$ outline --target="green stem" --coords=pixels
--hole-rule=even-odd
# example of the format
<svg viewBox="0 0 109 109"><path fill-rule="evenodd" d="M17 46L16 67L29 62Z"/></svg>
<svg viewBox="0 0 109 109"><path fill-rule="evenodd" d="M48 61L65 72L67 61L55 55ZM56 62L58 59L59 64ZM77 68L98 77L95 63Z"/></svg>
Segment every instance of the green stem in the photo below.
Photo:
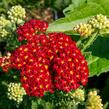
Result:
<svg viewBox="0 0 109 109"><path fill-rule="evenodd" d="M98 32L96 33L91 36L90 37L86 44L83 46L82 51L83 52L94 42L97 36Z"/></svg>
<svg viewBox="0 0 109 109"><path fill-rule="evenodd" d="M82 39L80 38L77 42L76 44L78 48L79 47L80 47L83 37Z"/></svg>

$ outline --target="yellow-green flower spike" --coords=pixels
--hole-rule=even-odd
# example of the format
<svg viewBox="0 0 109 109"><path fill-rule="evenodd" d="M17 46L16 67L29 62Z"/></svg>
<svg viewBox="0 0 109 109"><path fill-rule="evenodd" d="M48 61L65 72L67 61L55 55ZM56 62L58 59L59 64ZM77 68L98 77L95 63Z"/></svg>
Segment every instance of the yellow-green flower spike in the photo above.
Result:
<svg viewBox="0 0 109 109"><path fill-rule="evenodd" d="M77 88L79 89L76 89L74 93L72 93L71 97L78 100L79 101L84 101L85 99L85 93L83 89Z"/></svg>
<svg viewBox="0 0 109 109"><path fill-rule="evenodd" d="M7 28L10 27L11 27L11 22L3 17L2 15L0 18L0 41L2 41L7 38L5 37L9 35L9 32Z"/></svg>
<svg viewBox="0 0 109 109"><path fill-rule="evenodd" d="M3 28L7 26L11 25L11 22L3 17L1 15L0 20L0 28Z"/></svg>
<svg viewBox="0 0 109 109"><path fill-rule="evenodd" d="M23 86L22 88L20 83L11 83L9 84L8 85L8 91L7 95L8 93L8 98L11 100L13 100L17 102L18 104L22 102L23 100L23 96L26 94L24 88L23 90Z"/></svg>
<svg viewBox="0 0 109 109"><path fill-rule="evenodd" d="M107 18L108 17L101 14L100 14L98 15L97 15L93 17L89 20L89 24L91 24L93 28L94 27L96 29L100 29L98 30L109 28L109 19Z"/></svg>
<svg viewBox="0 0 109 109"><path fill-rule="evenodd" d="M23 22L23 20L26 16L26 14L25 16L26 12L24 8L23 8L19 5L15 6L14 6L8 11L8 15L10 16L8 16L11 21L11 22L19 24Z"/></svg>
<svg viewBox="0 0 109 109"><path fill-rule="evenodd" d="M0 40L6 37L9 33L10 32L6 31L6 29L0 29Z"/></svg>
<svg viewBox="0 0 109 109"><path fill-rule="evenodd" d="M101 97L98 95L97 96L97 91L96 90L94 91L90 91L88 95L88 98L86 102L86 109L103 109L103 106Z"/></svg>
<svg viewBox="0 0 109 109"><path fill-rule="evenodd" d="M86 37L91 35L93 31L92 26L89 24L85 24L81 23L77 25L76 25L73 30L77 33L81 34L79 35L81 36L85 36Z"/></svg>

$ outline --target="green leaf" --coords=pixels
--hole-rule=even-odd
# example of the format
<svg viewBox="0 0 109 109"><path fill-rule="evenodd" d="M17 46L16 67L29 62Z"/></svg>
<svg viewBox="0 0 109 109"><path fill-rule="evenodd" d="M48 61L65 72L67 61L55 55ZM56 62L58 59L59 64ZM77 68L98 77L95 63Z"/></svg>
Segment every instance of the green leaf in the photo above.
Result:
<svg viewBox="0 0 109 109"><path fill-rule="evenodd" d="M102 6L100 7L104 7L103 8L108 16L109 14L109 7L108 3L109 5L109 0L86 0L89 2L93 2L98 4Z"/></svg>
<svg viewBox="0 0 109 109"><path fill-rule="evenodd" d="M100 14L106 14L106 12L102 6L96 3L91 2L89 3L88 3L75 9L73 10L75 11L71 11L67 13L66 18L70 21L83 18L98 14L102 13Z"/></svg>
<svg viewBox="0 0 109 109"><path fill-rule="evenodd" d="M99 36L93 44L93 46L92 44L88 50L86 51L91 53L89 54L85 54L86 56L86 60L87 58L89 68L90 74L89 76L91 77L95 75L99 76L100 74L105 72L109 71L109 45L108 41L109 43L109 38L107 37L101 37Z"/></svg>
<svg viewBox="0 0 109 109"><path fill-rule="evenodd" d="M73 3L68 7L63 11L65 15L65 17L57 20L55 21L51 24L50 25L48 29L48 32L54 32L52 31L59 32L62 30L62 32L64 32L72 30L73 26L76 24L78 24L77 21L78 20L84 19L91 16L98 14L100 14L109 15L109 9L107 4L109 4L109 0L103 0L105 1L101 0L100 1L98 0L93 0L89 1L89 0L86 2L86 0L73 0Z"/></svg>
<svg viewBox="0 0 109 109"><path fill-rule="evenodd" d="M63 10L64 15L67 15L68 12L73 11L74 11L74 9L84 5L86 2L86 0L72 0L72 4L71 4L66 8Z"/></svg>
<svg viewBox="0 0 109 109"><path fill-rule="evenodd" d="M73 31L73 27L81 22L87 22L89 18L89 17L82 19L73 21L71 22L67 22L59 24L55 24L55 23L49 25L49 27L47 31L48 32L62 32Z"/></svg>
<svg viewBox="0 0 109 109"><path fill-rule="evenodd" d="M69 5L70 6L65 9L64 9L63 13L64 11L65 16L70 15L68 14L72 15L70 14L74 15L76 13L77 16L79 17L81 16L78 16L79 14L77 13L81 12L79 13L83 13L81 17L83 17L85 16L83 15L87 16L88 14L92 14L91 15L95 13L97 13L97 14L100 13L109 15L109 7L108 9L109 0L73 0L73 3ZM95 9L95 12L94 11Z"/></svg>

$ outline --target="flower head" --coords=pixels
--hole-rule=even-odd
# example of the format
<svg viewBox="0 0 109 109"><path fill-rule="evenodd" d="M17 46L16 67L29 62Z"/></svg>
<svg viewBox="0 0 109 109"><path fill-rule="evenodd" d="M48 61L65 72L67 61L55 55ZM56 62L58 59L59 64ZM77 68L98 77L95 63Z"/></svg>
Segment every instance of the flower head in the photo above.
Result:
<svg viewBox="0 0 109 109"><path fill-rule="evenodd" d="M7 27L10 27L11 26L11 22L3 17L1 15L0 20L0 41L2 41L7 38L5 37L9 35L9 30L8 32Z"/></svg>
<svg viewBox="0 0 109 109"><path fill-rule="evenodd" d="M1 29L0 27L0 41L4 39L8 36L9 32L5 29Z"/></svg>
<svg viewBox="0 0 109 109"><path fill-rule="evenodd" d="M99 14L97 15L92 17L87 21L89 22L82 24L84 23L81 23L75 26L73 30L77 33L81 34L79 35L82 36L86 36L86 37L91 35L99 30L99 32L104 33L108 33L109 25L109 19L107 18L108 17L101 14Z"/></svg>
<svg viewBox="0 0 109 109"><path fill-rule="evenodd" d="M109 28L109 19L105 16L101 14L99 14L93 17L89 20L89 24L93 25L91 26L94 27L96 29L100 29L98 30Z"/></svg>
<svg viewBox="0 0 109 109"><path fill-rule="evenodd" d="M92 26L89 24L85 24L81 23L79 24L74 27L74 31L80 34L80 36L85 36L86 37L91 35L93 31Z"/></svg>
<svg viewBox="0 0 109 109"><path fill-rule="evenodd" d="M21 5L15 5L17 6L13 6L8 12L8 15L10 16L8 16L11 21L11 22L16 23L18 24L23 22L23 20L26 16L24 15L26 14L25 9L20 6Z"/></svg>
<svg viewBox="0 0 109 109"><path fill-rule="evenodd" d="M54 77L55 81L54 79L54 84L57 89L62 90L68 92L74 89L74 90L78 88L81 85L79 84L86 85L88 76L88 68L87 63L84 58L80 51L76 46L75 42L68 36L62 33L55 33L57 34L52 34L54 38L52 42L51 42L54 52L56 52L57 55L53 58L53 67L54 75L55 75ZM79 61L80 59L81 61L81 62Z"/></svg>
<svg viewBox="0 0 109 109"><path fill-rule="evenodd" d="M49 70L48 69L48 65L38 62L35 62L33 66L29 66L27 65L21 72L21 81L25 90L26 90L26 93L30 96L36 96L40 97L45 96L43 95L47 92L51 92L52 94L53 90L52 77Z"/></svg>
<svg viewBox="0 0 109 109"><path fill-rule="evenodd" d="M11 57L12 66L17 69L21 70L21 80L22 84L28 95L33 96L44 96L44 94L48 91L52 93L55 89L58 89L67 92L77 89L80 85L86 85L88 78L88 67L84 57L76 46L76 43L68 36L63 33L51 33L47 35L42 32L46 31L48 24L45 22L38 20L30 20L30 21L24 24L23 26L19 27L17 31L21 40L27 40L27 44L22 45L16 49L13 53ZM41 32L40 34L38 33Z"/></svg>
<svg viewBox="0 0 109 109"><path fill-rule="evenodd" d="M94 91L90 91L88 95L88 98L86 102L86 109L103 109L103 106L101 97L98 95L97 96L97 91L96 90Z"/></svg>
<svg viewBox="0 0 109 109"><path fill-rule="evenodd" d="M75 90L74 93L72 93L71 97L78 100L80 103L80 101L84 101L85 99L85 91L82 89L79 88Z"/></svg>
<svg viewBox="0 0 109 109"><path fill-rule="evenodd" d="M3 28L7 26L11 25L11 22L3 17L1 15L0 20L0 28Z"/></svg>
<svg viewBox="0 0 109 109"><path fill-rule="evenodd" d="M8 93L7 91L8 97L11 101L12 100L16 101L18 104L22 102L23 100L23 96L26 94L24 88L23 90L23 86L22 88L20 83L9 83L8 86Z"/></svg>
<svg viewBox="0 0 109 109"><path fill-rule="evenodd" d="M20 26L17 30L17 34L18 32L19 38L18 36L19 41L25 40L30 41L32 40L33 41L35 37L36 39L37 38L39 33L44 33L48 27L48 23L44 21L38 20L31 20L27 22L22 26ZM36 41L37 39L34 40Z"/></svg>

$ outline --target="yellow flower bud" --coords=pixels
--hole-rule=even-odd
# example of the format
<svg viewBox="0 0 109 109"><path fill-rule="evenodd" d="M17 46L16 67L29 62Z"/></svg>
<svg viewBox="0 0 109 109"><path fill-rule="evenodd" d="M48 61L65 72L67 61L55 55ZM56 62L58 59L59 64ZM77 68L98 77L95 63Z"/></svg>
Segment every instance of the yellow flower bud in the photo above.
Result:
<svg viewBox="0 0 109 109"><path fill-rule="evenodd" d="M1 15L0 20L0 28L3 28L7 26L11 25L11 22L3 17Z"/></svg>
<svg viewBox="0 0 109 109"><path fill-rule="evenodd" d="M9 33L10 32L6 31L6 29L0 29L0 40L4 39Z"/></svg>
<svg viewBox="0 0 109 109"><path fill-rule="evenodd" d="M8 16L11 21L11 22L16 23L18 24L23 22L23 20L26 16L26 12L24 8L23 8L19 5L15 6L14 6L8 11L8 15L10 16Z"/></svg>
<svg viewBox="0 0 109 109"><path fill-rule="evenodd" d="M76 89L74 93L72 93L71 97L78 100L79 101L84 101L85 99L85 93L83 89L78 89L80 88Z"/></svg>
<svg viewBox="0 0 109 109"><path fill-rule="evenodd" d="M11 26L11 22L3 17L1 15L0 20L0 41L4 41L2 40L6 39L7 36L9 36L9 32L6 28Z"/></svg>
<svg viewBox="0 0 109 109"><path fill-rule="evenodd" d="M93 31L92 26L89 24L85 24L81 23L77 25L76 25L73 30L77 33L81 34L79 35L81 36L85 36L86 37L91 35Z"/></svg>
<svg viewBox="0 0 109 109"><path fill-rule="evenodd" d="M23 86L22 88L20 83L11 83L9 84L8 85L8 93L7 94L9 99L12 100L16 101L18 104L23 101L23 96L26 94L24 88L23 90Z"/></svg>
<svg viewBox="0 0 109 109"><path fill-rule="evenodd" d="M97 91L96 90L94 91L90 91L88 94L88 98L86 102L86 109L103 109L103 106L101 97L98 95L97 96Z"/></svg>
<svg viewBox="0 0 109 109"><path fill-rule="evenodd" d="M100 30L103 29L109 28L109 19L107 18L108 17L101 14L100 14L98 15L97 15L93 17L89 20L89 24L93 25L91 26L93 27Z"/></svg>

